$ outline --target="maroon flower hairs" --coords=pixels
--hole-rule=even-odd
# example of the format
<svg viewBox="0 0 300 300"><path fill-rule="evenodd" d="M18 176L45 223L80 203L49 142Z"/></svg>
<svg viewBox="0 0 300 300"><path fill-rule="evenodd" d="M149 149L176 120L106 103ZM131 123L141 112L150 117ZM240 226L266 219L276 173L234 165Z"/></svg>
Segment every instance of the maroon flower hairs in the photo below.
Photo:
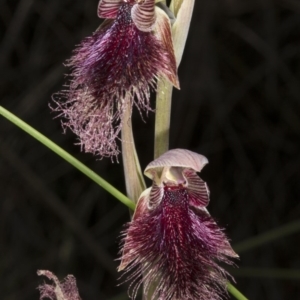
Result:
<svg viewBox="0 0 300 300"><path fill-rule="evenodd" d="M45 283L39 286L38 288L40 292L40 300L44 299L59 300L81 300L77 287L75 277L72 275L68 275L61 283L58 279L52 272L45 270L40 270L36 272L40 276L44 276L48 278L48 279L52 281L52 284L47 284Z"/></svg>
<svg viewBox="0 0 300 300"><path fill-rule="evenodd" d="M239 257L231 247L222 229L221 230L205 208L209 202L209 191L205 182L197 175L208 161L204 156L187 150L175 149L167 152L152 162L146 167L145 174L154 181L152 187L144 191L140 197L132 220L124 235L124 243L119 271L124 270L129 274L129 279L133 281L132 297L135 298L140 284L144 285L144 293L149 297L148 293L153 293L151 299L169 300L173 299L182 300L219 300L222 295L226 295L227 272L217 262L233 264L231 259ZM155 286L154 292L150 290Z"/></svg>
<svg viewBox="0 0 300 300"><path fill-rule="evenodd" d="M84 151L98 155L111 157L118 155L119 151L116 141L123 124L124 111L132 109L134 103L140 112L150 110L149 100L151 88L155 88L156 81L160 78L167 78L175 87L179 88L176 64L172 41L170 20L166 13L161 9L155 6L155 0L101 0L98 7L98 17L106 19L96 32L82 41L67 64L71 69L71 79L68 89L58 94L55 101L57 105L54 109L64 118L63 124L64 128L70 128L79 138L79 143Z"/></svg>

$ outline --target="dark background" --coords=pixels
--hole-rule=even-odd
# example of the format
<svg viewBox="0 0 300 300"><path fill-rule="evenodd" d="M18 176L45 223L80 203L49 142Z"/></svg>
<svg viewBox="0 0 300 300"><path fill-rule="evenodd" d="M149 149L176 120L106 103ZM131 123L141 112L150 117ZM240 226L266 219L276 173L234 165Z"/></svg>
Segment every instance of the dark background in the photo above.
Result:
<svg viewBox="0 0 300 300"><path fill-rule="evenodd" d="M240 253L239 269L233 271L239 289L251 299L295 299L300 296L300 281L299 232L247 250L240 243L250 238L299 219L300 137L300 2L296 0L197 0L185 53L179 71L181 91L174 91L171 136L171 148L186 148L207 156L210 162L200 176L207 182L211 192L210 212L226 230L233 244ZM125 286L118 286L115 272L120 230L129 219L127 208L63 160L0 116L0 298L7 300L27 300L38 299L37 286L44 280L36 275L36 269L49 269L62 278L69 274L76 276L82 300L111 299L127 299ZM125 193L122 165L106 159L100 161L88 154L81 153L73 134L62 135L59 119L55 119L48 106L52 94L62 88L67 70L62 64L71 54L72 49L84 37L91 34L101 22L96 16L97 0L0 0L0 60L1 66L0 103L74 155ZM144 124L135 110L134 120L136 141L143 169L153 158L153 128L154 114L150 114Z"/></svg>

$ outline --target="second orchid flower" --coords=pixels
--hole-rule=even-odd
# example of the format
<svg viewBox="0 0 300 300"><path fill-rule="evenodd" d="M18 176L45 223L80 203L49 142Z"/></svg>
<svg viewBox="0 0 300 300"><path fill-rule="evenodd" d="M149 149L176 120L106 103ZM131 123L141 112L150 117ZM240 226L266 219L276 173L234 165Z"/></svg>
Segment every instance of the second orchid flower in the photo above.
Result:
<svg viewBox="0 0 300 300"><path fill-rule="evenodd" d="M119 152L117 144L117 139L123 124L123 117L125 110L130 109L135 104L140 112L150 110L149 98L151 88L155 88L156 80L163 77L169 80L175 87L179 88L176 63L172 41L170 20L166 13L161 9L155 6L155 0L136 1L132 0L101 0L98 7L98 17L106 19L95 33L82 41L67 64L72 70L70 83L68 89L58 94L55 100L57 105L55 109L64 119L63 124L65 128L70 128L79 138L79 142L83 150L101 156L116 156Z"/></svg>
<svg viewBox="0 0 300 300"><path fill-rule="evenodd" d="M153 180L152 187L144 191L140 197L133 218L124 234L124 243L119 271L124 270L132 282L133 291L131 295L134 300L139 286L143 284L145 299L174 300L220 300L226 293L227 276L231 277L217 262L233 265L232 258L238 257L231 247L229 242L223 231L212 218L206 208L209 202L209 192L206 184L197 174L208 161L204 156L184 149L175 149L167 152L155 160L146 167L145 174Z"/></svg>

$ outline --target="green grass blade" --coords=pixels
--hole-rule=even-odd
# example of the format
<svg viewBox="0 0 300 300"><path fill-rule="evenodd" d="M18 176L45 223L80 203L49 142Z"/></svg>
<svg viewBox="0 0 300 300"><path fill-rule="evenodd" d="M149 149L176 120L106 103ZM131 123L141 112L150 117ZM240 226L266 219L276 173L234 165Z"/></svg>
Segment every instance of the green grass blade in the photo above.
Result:
<svg viewBox="0 0 300 300"><path fill-rule="evenodd" d="M236 299L241 300L248 300L248 298L247 298L238 290L230 283L228 281L227 285L227 289L230 294Z"/></svg>
<svg viewBox="0 0 300 300"><path fill-rule="evenodd" d="M4 108L0 106L0 114L8 120L23 130L43 144L72 165L92 180L103 188L120 201L128 207L134 211L135 204L127 197L98 175L74 157L60 147L45 136L36 130L13 114Z"/></svg>

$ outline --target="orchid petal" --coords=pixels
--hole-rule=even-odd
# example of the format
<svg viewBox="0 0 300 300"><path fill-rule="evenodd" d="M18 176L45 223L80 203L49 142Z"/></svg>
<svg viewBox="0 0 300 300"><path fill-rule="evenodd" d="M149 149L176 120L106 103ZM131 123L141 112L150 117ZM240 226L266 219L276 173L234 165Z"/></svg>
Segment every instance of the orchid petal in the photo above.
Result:
<svg viewBox="0 0 300 300"><path fill-rule="evenodd" d="M189 205L193 206L197 208L204 207L208 205L209 201L209 190L207 184L192 170L184 170L183 173L186 178L188 183L187 185L187 189L189 196Z"/></svg>
<svg viewBox="0 0 300 300"><path fill-rule="evenodd" d="M182 57L188 34L192 16L194 5L195 0L174 1L171 2L171 9L173 9L176 19L172 27L172 32L174 44L177 66L180 64Z"/></svg>
<svg viewBox="0 0 300 300"><path fill-rule="evenodd" d="M112 19L116 18L118 11L123 1L117 0L100 0L99 4L98 5L98 17L101 18L108 19Z"/></svg>
<svg viewBox="0 0 300 300"><path fill-rule="evenodd" d="M154 178L154 174L161 170L165 167L179 167L191 169L199 173L202 169L208 162L207 158L204 156L188 150L182 149L173 149L168 151L149 164L148 165L145 170L144 173L146 176L152 179Z"/></svg>
<svg viewBox="0 0 300 300"><path fill-rule="evenodd" d="M161 9L157 7L155 7L156 18L155 31L157 37L161 42L166 50L169 52L170 66L171 72L168 74L166 74L166 78L178 89L180 89L179 80L178 81L176 60L174 52L172 36L171 29L171 25L170 20L167 14Z"/></svg>
<svg viewBox="0 0 300 300"><path fill-rule="evenodd" d="M154 181L150 192L150 196L148 204L148 208L151 210L155 209L160 203L163 197L163 188L158 186Z"/></svg>
<svg viewBox="0 0 300 300"><path fill-rule="evenodd" d="M137 27L140 30L146 32L152 31L154 27L156 17L155 14L155 1L153 0L146 0L143 2L139 2L134 5L131 11L131 16L134 23Z"/></svg>
<svg viewBox="0 0 300 300"><path fill-rule="evenodd" d="M150 197L151 192L151 188L149 188L144 191L143 191L138 200L135 211L133 215L132 220L134 220L140 217L145 214L148 210L148 205Z"/></svg>
<svg viewBox="0 0 300 300"><path fill-rule="evenodd" d="M138 200L134 214L132 218L133 221L141 217L148 212L148 207L149 199L151 188L148 188L143 192ZM131 257L130 252L133 251L127 241L128 237L125 239L124 246L122 252L122 257L121 262L118 268L118 271L121 271L127 267L127 266L131 261L132 260L128 258Z"/></svg>

